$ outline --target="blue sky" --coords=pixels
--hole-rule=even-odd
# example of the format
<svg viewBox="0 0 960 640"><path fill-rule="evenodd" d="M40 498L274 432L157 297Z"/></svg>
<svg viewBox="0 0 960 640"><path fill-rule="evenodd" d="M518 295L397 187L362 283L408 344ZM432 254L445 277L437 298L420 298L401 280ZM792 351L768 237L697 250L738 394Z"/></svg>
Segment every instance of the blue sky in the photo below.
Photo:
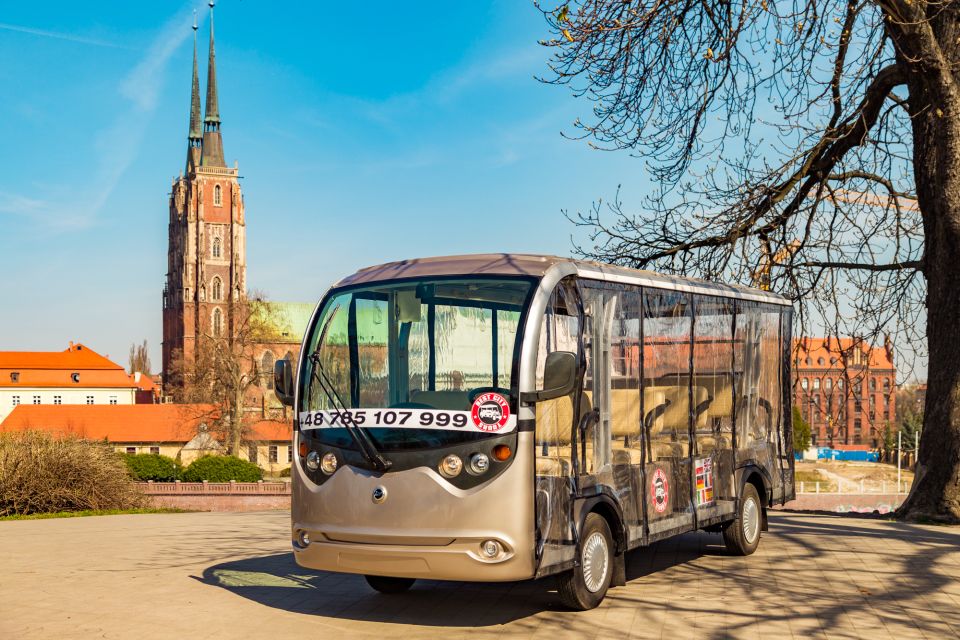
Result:
<svg viewBox="0 0 960 640"><path fill-rule="evenodd" d="M325 3L324 8L223 0L216 7L218 83L226 162L239 161L247 208L249 286L276 300L315 301L330 283L361 266L419 255L493 251L570 253L572 228L560 210L585 208L623 183L625 202L638 202L647 188L642 163L622 153L599 152L560 136L589 105L571 97L567 89L540 84L533 76L545 71L548 52L536 43L547 31L533 3L505 0L488 3ZM161 294L166 270L167 196L172 178L183 169L187 137L193 8L200 9L201 84L205 84L207 13L204 3L54 3L8 3L0 17L0 140L0 250L1 350L56 350L76 339L124 364L130 344L148 339L155 370L160 364Z"/></svg>

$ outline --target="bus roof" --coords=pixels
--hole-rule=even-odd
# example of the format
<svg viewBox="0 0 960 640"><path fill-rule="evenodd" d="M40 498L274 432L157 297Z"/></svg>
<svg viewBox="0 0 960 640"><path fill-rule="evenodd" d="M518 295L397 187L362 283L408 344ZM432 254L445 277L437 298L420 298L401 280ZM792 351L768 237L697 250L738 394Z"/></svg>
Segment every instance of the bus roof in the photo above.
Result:
<svg viewBox="0 0 960 640"><path fill-rule="evenodd" d="M628 283L665 289L745 299L787 306L792 305L788 299L770 292L741 286L718 283L694 278L676 276L589 261L546 255L501 253L442 256L403 260L364 268L336 283L336 287L350 286L390 280L464 275L477 276L529 276L541 278L552 269L566 266L573 273L585 278Z"/></svg>

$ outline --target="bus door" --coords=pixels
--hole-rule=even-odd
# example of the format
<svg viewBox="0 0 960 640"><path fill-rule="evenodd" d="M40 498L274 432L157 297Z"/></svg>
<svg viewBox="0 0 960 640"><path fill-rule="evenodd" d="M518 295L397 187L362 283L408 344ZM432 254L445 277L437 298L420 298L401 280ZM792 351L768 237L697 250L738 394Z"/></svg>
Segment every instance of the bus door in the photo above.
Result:
<svg viewBox="0 0 960 640"><path fill-rule="evenodd" d="M692 479L698 527L713 524L736 511L736 494L734 484L734 458L733 454L734 370L733 338L734 304L732 300L717 297L694 295L694 341L692 387L694 402L694 428L695 450Z"/></svg>
<svg viewBox="0 0 960 640"><path fill-rule="evenodd" d="M581 416L591 411L590 399L582 393L578 377L578 387L568 396L537 402L535 420L535 483L536 553L538 560L537 576L553 573L573 561L576 551L576 539L572 517L575 483L572 438ZM546 308L540 331L536 375L537 389L543 389L545 365L548 355L554 352L569 352L575 354L579 363L582 357L582 315L580 298L574 280L566 279L557 285Z"/></svg>
<svg viewBox="0 0 960 640"><path fill-rule="evenodd" d="M693 396L691 388L692 303L689 294L645 288L643 292L642 359L642 406L646 444L645 484L643 495L646 505L648 541L653 541L680 531L692 529L694 521L693 490L692 482L694 475L691 441L690 437L696 408L693 404L699 396Z"/></svg>

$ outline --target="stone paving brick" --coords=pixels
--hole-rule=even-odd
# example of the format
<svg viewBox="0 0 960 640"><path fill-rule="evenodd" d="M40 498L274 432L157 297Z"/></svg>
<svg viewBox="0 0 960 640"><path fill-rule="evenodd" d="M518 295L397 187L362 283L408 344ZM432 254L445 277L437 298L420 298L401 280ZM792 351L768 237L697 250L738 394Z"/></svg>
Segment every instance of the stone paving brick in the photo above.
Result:
<svg viewBox="0 0 960 640"><path fill-rule="evenodd" d="M158 514L53 520L0 522L0 638L208 638L267 637L273 639L315 637L491 638L528 637L558 640L565 638L938 638L960 637L960 529L902 524L870 519L779 512L770 514L770 526L756 555L746 558L726 556L717 534L694 533L628 555L628 586L612 590L599 609L577 613L561 609L552 579L508 584L486 584L419 581L409 593L389 597L372 592L360 576L314 572L297 567L289 554L288 513L233 514Z"/></svg>

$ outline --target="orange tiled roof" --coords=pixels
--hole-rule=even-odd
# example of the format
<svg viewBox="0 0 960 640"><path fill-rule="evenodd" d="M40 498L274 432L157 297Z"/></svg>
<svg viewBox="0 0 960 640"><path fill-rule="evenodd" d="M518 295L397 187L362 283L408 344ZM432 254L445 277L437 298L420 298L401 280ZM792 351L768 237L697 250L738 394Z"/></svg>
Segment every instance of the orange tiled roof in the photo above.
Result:
<svg viewBox="0 0 960 640"><path fill-rule="evenodd" d="M248 437L253 440L266 441L288 441L292 439L292 426L291 422L284 422L269 420L262 420L251 426Z"/></svg>
<svg viewBox="0 0 960 640"><path fill-rule="evenodd" d="M852 338L831 338L801 337L794 340L794 357L799 363L798 368L839 368L843 366L843 356L847 356L847 366L867 366L872 369L894 369L892 348L880 347L875 347ZM858 348L864 357L857 363L853 353ZM820 357L824 359L824 364L819 364ZM811 360L811 364L806 364L807 357Z"/></svg>
<svg viewBox="0 0 960 640"><path fill-rule="evenodd" d="M216 409L211 405L155 404L128 405L18 405L0 425L0 432L22 431L33 429L97 440L105 439L116 443L189 442L198 432L201 423L210 423L215 419ZM252 425L250 439L265 441L289 441L293 435L291 423L264 420Z"/></svg>
<svg viewBox="0 0 960 640"><path fill-rule="evenodd" d="M214 415L214 407L206 405L152 404L136 404L132 405L18 405L0 425L0 432L22 431L32 429L98 440L104 439L116 443L139 442L187 442L197 435L199 425L203 422L212 422Z"/></svg>
<svg viewBox="0 0 960 640"><path fill-rule="evenodd" d="M82 344L72 344L63 352L0 352L0 387L51 387L102 388L132 388L136 386L120 365L113 362ZM72 377L75 373L80 375L78 381L74 382Z"/></svg>

